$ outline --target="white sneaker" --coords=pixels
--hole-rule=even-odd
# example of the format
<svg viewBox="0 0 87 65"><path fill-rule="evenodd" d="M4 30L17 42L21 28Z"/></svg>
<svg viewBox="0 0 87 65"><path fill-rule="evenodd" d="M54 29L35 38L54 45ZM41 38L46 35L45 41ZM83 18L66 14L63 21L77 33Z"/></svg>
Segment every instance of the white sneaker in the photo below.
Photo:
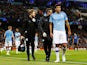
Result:
<svg viewBox="0 0 87 65"><path fill-rule="evenodd" d="M66 59L64 54L62 57L62 61L65 62L66 62Z"/></svg>
<svg viewBox="0 0 87 65"><path fill-rule="evenodd" d="M4 49L2 47L0 50L1 54Z"/></svg>
<svg viewBox="0 0 87 65"><path fill-rule="evenodd" d="M61 61L57 60L53 62L55 62L56 63Z"/></svg>
<svg viewBox="0 0 87 65"><path fill-rule="evenodd" d="M6 55L11 55L8 53L6 53Z"/></svg>
<svg viewBox="0 0 87 65"><path fill-rule="evenodd" d="M0 50L1 54L2 52L2 50Z"/></svg>

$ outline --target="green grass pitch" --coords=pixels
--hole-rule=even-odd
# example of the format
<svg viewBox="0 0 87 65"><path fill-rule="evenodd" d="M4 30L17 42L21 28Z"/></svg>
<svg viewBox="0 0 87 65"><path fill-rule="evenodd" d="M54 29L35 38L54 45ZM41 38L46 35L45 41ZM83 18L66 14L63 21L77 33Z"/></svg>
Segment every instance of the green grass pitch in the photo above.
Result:
<svg viewBox="0 0 87 65"><path fill-rule="evenodd" d="M33 61L31 56L31 61L27 61L26 54L26 52L21 53L17 55L15 52L16 51L11 51L10 53L12 54L9 56L6 55L6 51L4 51L1 53L0 54L0 65L87 65L87 50L81 50L77 51L71 50L67 50L66 55L67 61L66 62L62 62L62 59L61 60L59 63L56 63L54 62L56 57L55 54L54 50L53 52L52 50L50 62L46 62L45 59L45 55L43 50L39 50L36 52L35 53L36 60L34 61ZM60 58L62 58L62 52L61 50L60 54Z"/></svg>

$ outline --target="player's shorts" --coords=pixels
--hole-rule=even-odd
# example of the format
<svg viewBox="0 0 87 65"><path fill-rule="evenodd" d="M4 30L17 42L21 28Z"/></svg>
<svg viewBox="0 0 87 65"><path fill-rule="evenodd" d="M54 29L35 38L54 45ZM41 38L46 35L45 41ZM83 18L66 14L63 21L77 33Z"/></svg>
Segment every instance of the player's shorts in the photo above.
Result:
<svg viewBox="0 0 87 65"><path fill-rule="evenodd" d="M12 41L5 41L5 46L12 46Z"/></svg>
<svg viewBox="0 0 87 65"><path fill-rule="evenodd" d="M64 31L60 31L54 30L53 33L53 43L56 44L60 44L67 43L67 41L66 32Z"/></svg>
<svg viewBox="0 0 87 65"><path fill-rule="evenodd" d="M16 48L18 48L20 46L21 42L19 41L15 41Z"/></svg>

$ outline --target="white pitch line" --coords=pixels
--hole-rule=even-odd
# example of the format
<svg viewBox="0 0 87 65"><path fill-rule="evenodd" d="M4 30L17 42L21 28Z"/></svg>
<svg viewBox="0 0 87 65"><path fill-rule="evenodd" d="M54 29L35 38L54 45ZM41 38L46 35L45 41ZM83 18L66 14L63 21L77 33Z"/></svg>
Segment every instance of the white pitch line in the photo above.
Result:
<svg viewBox="0 0 87 65"><path fill-rule="evenodd" d="M87 62L79 62L67 61L66 63L78 64L86 64L87 65Z"/></svg>
<svg viewBox="0 0 87 65"><path fill-rule="evenodd" d="M87 62L77 62L71 61L67 61L64 63L68 63L77 64L86 64L87 65ZM12 59L25 59L27 62L26 58L21 58L11 57L7 57L5 58ZM46 61L42 59L38 59L40 60L36 60L39 61ZM0 57L4 57L5 56L0 56ZM52 62L54 61L49 61ZM62 62L62 61L61 60L61 62Z"/></svg>

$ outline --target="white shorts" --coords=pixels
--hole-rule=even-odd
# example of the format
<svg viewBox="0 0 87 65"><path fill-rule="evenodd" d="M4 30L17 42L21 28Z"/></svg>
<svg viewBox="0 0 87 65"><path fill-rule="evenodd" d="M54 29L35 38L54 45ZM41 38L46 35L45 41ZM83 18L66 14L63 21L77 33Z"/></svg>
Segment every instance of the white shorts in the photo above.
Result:
<svg viewBox="0 0 87 65"><path fill-rule="evenodd" d="M15 41L16 48L18 48L20 46L21 42L19 41Z"/></svg>
<svg viewBox="0 0 87 65"><path fill-rule="evenodd" d="M60 31L54 30L53 33L53 43L56 44L60 44L67 43L67 41L66 32L64 31Z"/></svg>
<svg viewBox="0 0 87 65"><path fill-rule="evenodd" d="M12 46L12 41L5 41L5 46L7 47L8 46Z"/></svg>

